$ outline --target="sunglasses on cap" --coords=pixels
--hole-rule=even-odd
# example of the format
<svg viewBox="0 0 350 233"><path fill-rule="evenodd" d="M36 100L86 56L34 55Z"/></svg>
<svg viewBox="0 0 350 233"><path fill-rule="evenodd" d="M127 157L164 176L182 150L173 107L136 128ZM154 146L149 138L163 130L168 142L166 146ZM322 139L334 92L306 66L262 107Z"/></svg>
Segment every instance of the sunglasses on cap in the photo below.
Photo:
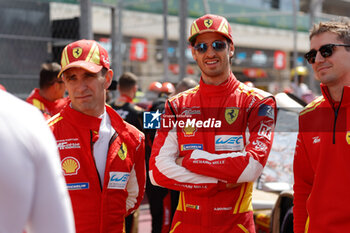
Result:
<svg viewBox="0 0 350 233"><path fill-rule="evenodd" d="M350 45L346 44L327 44L322 46L317 50L313 49L309 51L309 52L304 55L304 57L308 62L310 64L314 64L315 62L316 56L318 51L320 52L321 56L325 58L330 57L333 53L333 52L335 46L339 46L350 47Z"/></svg>
<svg viewBox="0 0 350 233"><path fill-rule="evenodd" d="M222 50L226 49L226 42L222 41L213 41L211 45L213 49L217 52L224 51ZM195 45L194 48L196 50L200 53L205 53L208 49L208 45L205 43L199 43Z"/></svg>

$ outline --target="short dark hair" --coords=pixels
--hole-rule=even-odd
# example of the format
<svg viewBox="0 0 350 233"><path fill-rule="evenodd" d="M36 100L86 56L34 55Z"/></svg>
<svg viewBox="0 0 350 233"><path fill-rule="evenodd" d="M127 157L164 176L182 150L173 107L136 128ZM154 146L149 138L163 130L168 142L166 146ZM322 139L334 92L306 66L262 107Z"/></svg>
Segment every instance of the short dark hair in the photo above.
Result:
<svg viewBox="0 0 350 233"><path fill-rule="evenodd" d="M50 63L44 63L42 64L39 76L40 76L39 83L40 90L41 89L45 89L51 86L56 82L59 81L59 78L57 77L61 69L61 67L58 63L54 62Z"/></svg>
<svg viewBox="0 0 350 233"><path fill-rule="evenodd" d="M136 75L130 72L125 72L120 76L118 81L119 89L122 91L128 91L132 88L137 84L138 79Z"/></svg>
<svg viewBox="0 0 350 233"><path fill-rule="evenodd" d="M175 93L179 93L189 89L192 88L193 88L198 85L198 82L192 78L190 77L186 77L180 81L176 86L175 91Z"/></svg>

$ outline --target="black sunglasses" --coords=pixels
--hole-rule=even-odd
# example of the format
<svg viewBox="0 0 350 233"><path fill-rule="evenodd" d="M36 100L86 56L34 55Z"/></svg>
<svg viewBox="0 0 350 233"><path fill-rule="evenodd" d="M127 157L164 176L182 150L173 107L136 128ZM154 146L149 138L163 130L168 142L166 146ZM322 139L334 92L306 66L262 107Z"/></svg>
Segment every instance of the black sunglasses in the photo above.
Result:
<svg viewBox="0 0 350 233"><path fill-rule="evenodd" d="M304 57L308 62L310 64L314 64L315 62L316 56L318 51L319 51L322 57L326 58L329 57L333 54L333 51L335 46L339 46L350 47L350 45L348 44L328 44L321 46L317 52L317 50L313 49L309 51L309 52L304 55Z"/></svg>
<svg viewBox="0 0 350 233"><path fill-rule="evenodd" d="M217 52L219 52L225 49L226 49L226 42L222 41L213 41L211 45L213 49ZM199 43L195 45L194 48L196 50L200 53L205 53L208 49L208 45L205 43Z"/></svg>

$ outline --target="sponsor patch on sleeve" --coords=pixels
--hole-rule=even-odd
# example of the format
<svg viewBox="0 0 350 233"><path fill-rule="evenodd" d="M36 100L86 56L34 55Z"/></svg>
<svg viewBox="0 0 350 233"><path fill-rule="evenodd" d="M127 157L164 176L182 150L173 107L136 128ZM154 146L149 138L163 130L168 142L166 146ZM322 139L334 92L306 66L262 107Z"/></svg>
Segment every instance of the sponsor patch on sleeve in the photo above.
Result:
<svg viewBox="0 0 350 233"><path fill-rule="evenodd" d="M258 133L258 135L266 138L270 140L271 139L272 129L271 127L263 123L261 123Z"/></svg>
<svg viewBox="0 0 350 233"><path fill-rule="evenodd" d="M198 150L203 150L203 144L197 144L193 143L195 144L185 144L181 145L181 151L191 150L200 149Z"/></svg>
<svg viewBox="0 0 350 233"><path fill-rule="evenodd" d="M109 172L110 176L109 178L109 182L107 188L112 189L125 189L129 178L130 177L130 173L122 172Z"/></svg>
<svg viewBox="0 0 350 233"><path fill-rule="evenodd" d="M243 150L244 146L243 137L242 135L215 135L215 150L218 151L239 151Z"/></svg>
<svg viewBox="0 0 350 233"><path fill-rule="evenodd" d="M80 183L67 183L67 186L68 190L78 190L89 189L89 183L87 182L84 182Z"/></svg>
<svg viewBox="0 0 350 233"><path fill-rule="evenodd" d="M261 104L259 107L258 116L266 116L272 119L274 119L274 111L272 106L264 104Z"/></svg>

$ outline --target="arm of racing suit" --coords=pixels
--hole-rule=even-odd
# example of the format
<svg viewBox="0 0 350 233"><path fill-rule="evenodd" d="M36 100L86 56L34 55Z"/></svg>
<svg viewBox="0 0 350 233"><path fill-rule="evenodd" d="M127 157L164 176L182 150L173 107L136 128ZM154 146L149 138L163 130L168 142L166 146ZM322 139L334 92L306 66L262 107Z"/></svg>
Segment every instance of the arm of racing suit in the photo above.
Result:
<svg viewBox="0 0 350 233"><path fill-rule="evenodd" d="M296 146L293 165L294 175L294 182L295 182L293 187L294 191L294 204L293 208L294 222L294 233L304 233L308 216L306 208L306 203L309 196L311 192L313 181L314 173L304 145L303 135L300 128L299 132Z"/></svg>
<svg viewBox="0 0 350 233"><path fill-rule="evenodd" d="M276 104L274 98L271 96L255 102L254 106L251 108L248 119L249 141L245 148L242 152L234 152L221 154L211 153L201 150L195 150L190 154L185 155L182 165L189 170L196 173L212 177L232 183L254 182L260 175L265 165L272 145L273 137L273 132L275 124L276 110Z"/></svg>
<svg viewBox="0 0 350 233"><path fill-rule="evenodd" d="M150 169L149 173L152 184L155 185L181 191L188 190L208 192L208 189L223 185L218 179L194 173L183 167L176 164L176 160L179 156L178 138L177 137L176 127L162 128L158 130L153 144L151 157L149 163ZM165 109L165 115L172 115L168 102L166 102Z"/></svg>
<svg viewBox="0 0 350 233"><path fill-rule="evenodd" d="M145 146L144 135L140 132L139 139L139 144L135 152L135 160L133 168L130 174L130 177L126 188L128 192L128 196L126 202L126 209L128 213L127 215L131 213L137 209L141 203L144 194L145 188L146 175L145 162Z"/></svg>

